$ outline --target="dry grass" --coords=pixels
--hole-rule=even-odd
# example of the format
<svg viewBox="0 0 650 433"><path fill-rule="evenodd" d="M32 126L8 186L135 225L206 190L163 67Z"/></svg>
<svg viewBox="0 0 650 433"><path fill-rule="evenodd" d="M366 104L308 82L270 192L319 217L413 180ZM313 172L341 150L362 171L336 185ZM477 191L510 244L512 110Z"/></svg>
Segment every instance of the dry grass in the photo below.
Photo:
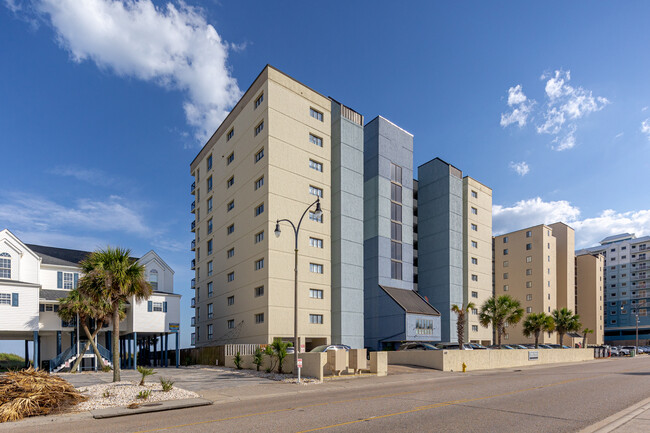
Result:
<svg viewBox="0 0 650 433"><path fill-rule="evenodd" d="M25 417L51 414L54 410L59 410L78 403L86 399L66 380L43 371L37 371L31 368L15 372L11 372L0 375L0 422L13 421L21 419Z"/></svg>

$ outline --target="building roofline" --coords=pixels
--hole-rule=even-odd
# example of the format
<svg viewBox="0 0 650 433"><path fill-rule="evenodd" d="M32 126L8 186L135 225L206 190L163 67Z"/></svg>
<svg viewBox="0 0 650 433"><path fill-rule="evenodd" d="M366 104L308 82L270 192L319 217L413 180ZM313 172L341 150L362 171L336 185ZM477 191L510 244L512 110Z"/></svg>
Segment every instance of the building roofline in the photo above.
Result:
<svg viewBox="0 0 650 433"><path fill-rule="evenodd" d="M467 178L471 179L476 182L480 184L482 186L491 190L489 191L492 191L492 188L488 186L474 178L468 175L465 175L463 178L463 180Z"/></svg>
<svg viewBox="0 0 650 433"><path fill-rule="evenodd" d="M418 168L433 162L437 160L449 166L454 168L460 172L462 177L462 170L452 164L449 163L439 157L435 157L424 163L419 165Z"/></svg>
<svg viewBox="0 0 650 433"><path fill-rule="evenodd" d="M387 122L405 133L409 135L413 138L414 136L413 134L398 125L384 117L380 115L377 115L376 117L367 122L364 126L364 128L368 125L374 121L378 119L381 119Z"/></svg>

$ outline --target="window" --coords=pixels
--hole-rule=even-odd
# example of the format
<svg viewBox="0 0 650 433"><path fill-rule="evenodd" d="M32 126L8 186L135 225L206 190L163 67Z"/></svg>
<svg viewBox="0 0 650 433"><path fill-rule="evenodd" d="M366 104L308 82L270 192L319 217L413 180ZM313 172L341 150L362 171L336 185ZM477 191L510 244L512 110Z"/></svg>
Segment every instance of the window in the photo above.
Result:
<svg viewBox="0 0 650 433"><path fill-rule="evenodd" d="M213 283L211 282L210 281L207 285L207 290L208 298L213 296Z"/></svg>
<svg viewBox="0 0 650 433"><path fill-rule="evenodd" d="M532 261L532 256L527 256L526 258L526 262L529 263L533 262Z"/></svg>
<svg viewBox="0 0 650 433"><path fill-rule="evenodd" d="M310 108L310 116L322 122L323 122L323 113L316 110L312 108Z"/></svg>
<svg viewBox="0 0 650 433"><path fill-rule="evenodd" d="M323 324L323 315L311 314L309 315L310 323L313 324Z"/></svg>
<svg viewBox="0 0 650 433"><path fill-rule="evenodd" d="M474 315L478 315L478 309L476 308L472 308L472 314Z"/></svg>
<svg viewBox="0 0 650 433"><path fill-rule="evenodd" d="M421 335L432 335L433 333L433 320L417 319L416 322L415 326L416 334Z"/></svg>
<svg viewBox="0 0 650 433"><path fill-rule="evenodd" d="M234 210L234 200L230 201L227 205L227 210L228 212L232 210L233 208Z"/></svg>
<svg viewBox="0 0 650 433"><path fill-rule="evenodd" d="M261 177L255 181L254 188L256 190L260 188L264 185L264 176Z"/></svg>
<svg viewBox="0 0 650 433"><path fill-rule="evenodd" d="M73 289L73 274L71 273L63 273L63 288L66 289Z"/></svg>
<svg viewBox="0 0 650 433"><path fill-rule="evenodd" d="M475 241L471 241L471 246L474 248L478 248L478 243Z"/></svg>
<svg viewBox="0 0 650 433"><path fill-rule="evenodd" d="M548 249L552 248L550 247L550 243L547 243L547 249Z"/></svg>
<svg viewBox="0 0 650 433"><path fill-rule="evenodd" d="M210 340L213 338L213 326L214 325L210 324L208 325L207 326L207 339Z"/></svg>
<svg viewBox="0 0 650 433"><path fill-rule="evenodd" d="M213 317L213 305L214 304L211 303L207 304L207 315L208 319L212 319Z"/></svg>
<svg viewBox="0 0 650 433"><path fill-rule="evenodd" d="M207 201L207 211L210 212L212 211L213 203L213 199L211 196Z"/></svg>
<svg viewBox="0 0 650 433"><path fill-rule="evenodd" d="M526 312L528 313L532 313L532 307L526 307Z"/></svg>
<svg viewBox="0 0 650 433"><path fill-rule="evenodd" d="M12 295L11 293L0 293L0 305L11 305L11 301Z"/></svg>
<svg viewBox="0 0 650 433"><path fill-rule="evenodd" d="M255 323L258 324L264 323L264 313L257 313L259 314L255 314Z"/></svg>
<svg viewBox="0 0 650 433"><path fill-rule="evenodd" d="M315 273L323 274L323 265L320 264L310 263L310 272Z"/></svg>
<svg viewBox="0 0 650 433"><path fill-rule="evenodd" d="M163 302L152 302L152 311L155 312L163 312Z"/></svg>
<svg viewBox="0 0 650 433"><path fill-rule="evenodd" d="M209 261L208 264L207 276L212 276L213 272L213 261Z"/></svg>
<svg viewBox="0 0 650 433"><path fill-rule="evenodd" d="M311 159L309 161L309 167L317 171L321 172L323 171L323 167L322 163L317 162Z"/></svg>
<svg viewBox="0 0 650 433"><path fill-rule="evenodd" d="M229 296L227 299L227 305L229 306L234 305L234 299L235 301L234 294L233 296Z"/></svg>
<svg viewBox="0 0 650 433"><path fill-rule="evenodd" d="M509 274L507 273L503 273L503 279L507 279L509 278Z"/></svg>
<svg viewBox="0 0 650 433"><path fill-rule="evenodd" d="M473 257L471 259L471 263L475 265L478 265L478 259Z"/></svg>
<svg viewBox="0 0 650 433"><path fill-rule="evenodd" d="M213 250L213 241L212 239L207 241L207 251L208 255L212 254Z"/></svg>
<svg viewBox="0 0 650 433"><path fill-rule="evenodd" d="M235 319L229 319L227 322L227 328L229 329L233 329L235 327L234 320Z"/></svg>
<svg viewBox="0 0 650 433"><path fill-rule="evenodd" d="M402 184L402 167L399 166L394 164L391 164L391 181L401 184Z"/></svg>
<svg viewBox="0 0 650 433"><path fill-rule="evenodd" d="M310 211L309 214L309 219L312 221L314 221L322 223L323 221L323 215L321 212L320 216L316 216L315 212Z"/></svg>
<svg viewBox="0 0 650 433"><path fill-rule="evenodd" d="M235 276L234 272L231 272L227 274L227 281L230 282L234 281L235 277Z"/></svg>
<svg viewBox="0 0 650 433"><path fill-rule="evenodd" d="M551 260L551 256L549 256L551 255L547 256L547 262L550 262Z"/></svg>
<svg viewBox="0 0 650 433"><path fill-rule="evenodd" d="M398 241L402 241L402 225L398 223L394 222L391 222L391 239Z"/></svg>
<svg viewBox="0 0 650 433"><path fill-rule="evenodd" d="M471 292L471 297L474 298L478 298L478 292L474 291Z"/></svg>
<svg viewBox="0 0 650 433"><path fill-rule="evenodd" d="M234 137L234 128L232 128L227 134L227 141L228 141Z"/></svg>
<svg viewBox="0 0 650 433"><path fill-rule="evenodd" d="M254 104L254 108L258 108L256 107L260 106L264 99L264 95L263 93L255 100Z"/></svg>
<svg viewBox="0 0 650 433"><path fill-rule="evenodd" d="M478 280L478 275L472 274L471 277L472 281L473 281L477 282Z"/></svg>
<svg viewBox="0 0 650 433"><path fill-rule="evenodd" d="M263 241L264 237L264 231L261 231L255 235L255 243L259 243L259 242Z"/></svg>
<svg viewBox="0 0 650 433"><path fill-rule="evenodd" d="M11 256L7 253L5 252L0 254L0 278L9 279L11 279Z"/></svg>
<svg viewBox="0 0 650 433"><path fill-rule="evenodd" d="M391 183L391 200L397 202L401 203L402 201L402 187L399 185L395 183Z"/></svg>
<svg viewBox="0 0 650 433"><path fill-rule="evenodd" d="M323 191L321 188L315 187L310 185L309 190L309 194L317 196L321 198L323 197Z"/></svg>
<svg viewBox="0 0 650 433"><path fill-rule="evenodd" d="M234 256L235 250L236 249L232 248L227 251L227 258L230 258Z"/></svg>
<svg viewBox="0 0 650 433"><path fill-rule="evenodd" d="M533 269L529 268L527 269L526 270L526 275L528 276L532 275L532 270Z"/></svg>
<svg viewBox="0 0 650 433"><path fill-rule="evenodd" d="M150 271L149 276L149 282L153 291L156 291L158 287L158 273L156 269Z"/></svg>
<svg viewBox="0 0 650 433"><path fill-rule="evenodd" d="M231 164L234 160L234 152L232 152L227 158L227 165Z"/></svg>
<svg viewBox="0 0 650 433"><path fill-rule="evenodd" d="M471 212L473 215L477 215L478 211L477 208L473 207L471 207Z"/></svg>
<svg viewBox="0 0 650 433"><path fill-rule="evenodd" d="M256 163L261 160L264 156L264 148L262 148L255 154L254 161Z"/></svg>
<svg viewBox="0 0 650 433"><path fill-rule="evenodd" d="M398 280L402 280L402 263L398 261L391 260L391 278L394 279Z"/></svg>
<svg viewBox="0 0 650 433"><path fill-rule="evenodd" d="M503 261L503 267L509 267L509 261Z"/></svg>
<svg viewBox="0 0 650 433"><path fill-rule="evenodd" d="M264 268L264 258L255 261L255 270L260 270Z"/></svg>
<svg viewBox="0 0 650 433"><path fill-rule="evenodd" d="M528 243L527 245L526 243L526 250L532 250L532 243Z"/></svg>
<svg viewBox="0 0 650 433"><path fill-rule="evenodd" d="M310 246L318 248L323 248L323 240L321 239L311 237L310 236L309 241Z"/></svg>
<svg viewBox="0 0 650 433"><path fill-rule="evenodd" d="M207 164L207 170L213 169L212 168L213 159L212 155L209 155L207 159L206 166Z"/></svg>
<svg viewBox="0 0 650 433"><path fill-rule="evenodd" d="M323 290L317 289L310 289L310 298L321 299L323 299Z"/></svg>
<svg viewBox="0 0 650 433"><path fill-rule="evenodd" d="M309 139L310 143L314 144L320 147L324 146L323 145L322 138L316 136L312 134L309 134Z"/></svg>
<svg viewBox="0 0 650 433"><path fill-rule="evenodd" d="M551 298L551 296L549 292L547 295L547 299L550 300Z"/></svg>
<svg viewBox="0 0 650 433"><path fill-rule="evenodd" d="M212 218L208 220L207 225L207 230L208 234L211 234L212 232L213 226L213 222Z"/></svg>
<svg viewBox="0 0 650 433"><path fill-rule="evenodd" d="M227 227L227 234L229 235L233 233L234 231L234 224L231 224L231 225Z"/></svg>
<svg viewBox="0 0 650 433"><path fill-rule="evenodd" d="M509 285L504 285L503 287L503 291L509 291Z"/></svg>
<svg viewBox="0 0 650 433"><path fill-rule="evenodd" d="M231 176L227 181L227 188L229 188L234 185L234 176Z"/></svg>
<svg viewBox="0 0 650 433"><path fill-rule="evenodd" d="M508 249L503 249L503 255L508 255L509 251Z"/></svg>
<svg viewBox="0 0 650 433"><path fill-rule="evenodd" d="M391 220L399 222L402 222L402 206L399 204L392 202L391 203Z"/></svg>
<svg viewBox="0 0 650 433"><path fill-rule="evenodd" d="M532 231L526 231L526 236L527 238L532 237Z"/></svg>
<svg viewBox="0 0 650 433"><path fill-rule="evenodd" d="M264 203L263 203L259 205L255 208L255 216L257 216L263 213L264 211Z"/></svg>
<svg viewBox="0 0 650 433"><path fill-rule="evenodd" d="M254 295L255 297L259 297L264 295L264 286L259 286L254 289Z"/></svg>
<svg viewBox="0 0 650 433"><path fill-rule="evenodd" d="M478 227L477 225L472 223L471 225L471 229L474 231L478 231Z"/></svg>
<svg viewBox="0 0 650 433"><path fill-rule="evenodd" d="M532 301L532 294L527 294L526 297L526 301Z"/></svg>
<svg viewBox="0 0 650 433"><path fill-rule="evenodd" d="M508 243L509 239L506 235L503 239L503 243Z"/></svg>
<svg viewBox="0 0 650 433"><path fill-rule="evenodd" d="M213 184L212 180L212 176L211 176L207 179L206 184L207 182L207 190L209 193L212 189Z"/></svg>
<svg viewBox="0 0 650 433"><path fill-rule="evenodd" d="M532 281L527 281L526 284L526 288L532 288Z"/></svg>
<svg viewBox="0 0 650 433"><path fill-rule="evenodd" d="M255 136L256 136L262 132L264 128L264 121L261 121L255 128Z"/></svg>
<svg viewBox="0 0 650 433"><path fill-rule="evenodd" d="M478 325L472 325L472 331L474 332L478 332Z"/></svg>
<svg viewBox="0 0 650 433"><path fill-rule="evenodd" d="M472 198L477 198L478 196L477 192L472 190L471 193Z"/></svg>

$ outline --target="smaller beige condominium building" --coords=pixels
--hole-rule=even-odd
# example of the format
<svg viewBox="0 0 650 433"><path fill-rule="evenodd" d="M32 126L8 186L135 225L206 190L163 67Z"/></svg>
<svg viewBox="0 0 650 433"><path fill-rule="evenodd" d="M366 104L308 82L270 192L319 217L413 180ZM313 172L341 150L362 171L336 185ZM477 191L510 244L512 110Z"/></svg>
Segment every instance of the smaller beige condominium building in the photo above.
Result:
<svg viewBox="0 0 650 433"><path fill-rule="evenodd" d="M583 329L586 328L590 329L594 332L587 335L587 344L596 345L602 345L604 342L604 294L603 290L604 284L604 268L605 264L603 255L598 253L592 254L588 253L577 255L575 259L575 269L576 279L575 283L576 291L576 302L575 300L576 313L579 314Z"/></svg>

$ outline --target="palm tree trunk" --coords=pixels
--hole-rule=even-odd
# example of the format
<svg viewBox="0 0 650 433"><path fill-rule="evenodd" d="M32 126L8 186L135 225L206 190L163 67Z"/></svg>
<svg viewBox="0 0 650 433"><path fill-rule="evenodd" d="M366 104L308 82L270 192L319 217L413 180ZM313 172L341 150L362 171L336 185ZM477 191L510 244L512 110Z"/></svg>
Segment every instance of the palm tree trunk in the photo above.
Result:
<svg viewBox="0 0 650 433"><path fill-rule="evenodd" d="M80 363L83 358L83 356L87 351L89 347L90 343L88 342L87 342L83 349L78 355L78 356L70 370L72 373L77 372Z"/></svg>
<svg viewBox="0 0 650 433"><path fill-rule="evenodd" d="M100 367L101 368L105 367L103 360L102 362L102 357L94 341L96 336L103 325L103 321L98 321L95 331L91 335L89 330L84 322L83 327L95 354Z"/></svg>
<svg viewBox="0 0 650 433"><path fill-rule="evenodd" d="M540 332L535 332L535 348L538 349L538 342L540 334Z"/></svg>
<svg viewBox="0 0 650 433"><path fill-rule="evenodd" d="M559 342L560 346L563 346L563 339L564 333L559 333Z"/></svg>
<svg viewBox="0 0 650 433"><path fill-rule="evenodd" d="M501 348L501 342L502 330L500 326L498 324L497 326L497 330L498 344L499 348Z"/></svg>
<svg viewBox="0 0 650 433"><path fill-rule="evenodd" d="M121 380L120 373L120 366L119 362L120 358L119 347L119 303L115 302L113 305L113 315L112 319L113 323L113 341L112 345L113 371L113 382L118 382Z"/></svg>

